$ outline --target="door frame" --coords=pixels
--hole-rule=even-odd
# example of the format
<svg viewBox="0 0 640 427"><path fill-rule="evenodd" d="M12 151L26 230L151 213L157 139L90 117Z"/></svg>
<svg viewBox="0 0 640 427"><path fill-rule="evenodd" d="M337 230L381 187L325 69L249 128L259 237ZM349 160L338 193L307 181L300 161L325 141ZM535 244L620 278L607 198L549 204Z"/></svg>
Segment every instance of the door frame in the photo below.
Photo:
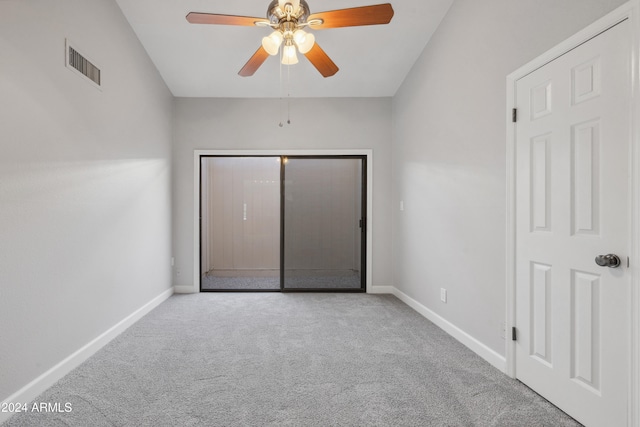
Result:
<svg viewBox="0 0 640 427"><path fill-rule="evenodd" d="M506 147L506 203L506 311L505 318L506 330L510 331L515 324L516 304L516 268L516 190L515 186L516 174L515 144L516 140L516 128L512 120L512 110L516 105L516 85L518 80L561 56L624 20L629 20L631 29L632 63L630 72L632 92L630 118L629 186L630 208L629 216L631 235L630 252L630 310L628 317L630 324L628 339L630 346L628 426L640 426L640 288L640 201L640 80L639 76L640 56L640 0L631 0L507 76ZM504 372L512 378L516 378L515 342L509 339L505 343L506 368Z"/></svg>
<svg viewBox="0 0 640 427"><path fill-rule="evenodd" d="M346 156L363 156L366 163L366 211L363 216L367 218L366 233L366 241L365 290L367 294L372 292L372 247L373 225L373 149L343 149L341 150L194 150L194 205L193 228L193 251L194 255L193 278L193 293L200 293L200 189L200 173L200 159L204 156L226 156L233 157L272 156L276 157L281 156L293 157L300 156L304 157L323 156L333 157Z"/></svg>

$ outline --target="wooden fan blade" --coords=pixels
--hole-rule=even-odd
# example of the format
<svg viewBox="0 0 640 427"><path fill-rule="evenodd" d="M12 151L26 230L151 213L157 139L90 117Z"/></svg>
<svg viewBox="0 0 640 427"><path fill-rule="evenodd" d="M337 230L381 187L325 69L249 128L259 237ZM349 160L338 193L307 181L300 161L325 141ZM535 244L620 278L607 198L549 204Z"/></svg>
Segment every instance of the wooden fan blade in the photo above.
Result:
<svg viewBox="0 0 640 427"><path fill-rule="evenodd" d="M305 55L307 58L325 78L335 75L339 69L333 61L329 57L319 45L316 42L311 49Z"/></svg>
<svg viewBox="0 0 640 427"><path fill-rule="evenodd" d="M307 22L320 18L323 22L322 24L312 24L310 28L319 29L334 28L356 26L387 24L390 22L394 14L391 3L383 4L322 12L310 15L307 20Z"/></svg>
<svg viewBox="0 0 640 427"><path fill-rule="evenodd" d="M265 61L269 56L268 52L261 46L260 46L253 56L249 60L239 72L238 74L243 77L248 77L253 75L257 70Z"/></svg>
<svg viewBox="0 0 640 427"><path fill-rule="evenodd" d="M186 17L187 21L193 24L203 24L226 25L249 26L253 26L258 22L263 22L267 23L270 22L263 18L250 17L231 15L212 14L206 13L190 12Z"/></svg>

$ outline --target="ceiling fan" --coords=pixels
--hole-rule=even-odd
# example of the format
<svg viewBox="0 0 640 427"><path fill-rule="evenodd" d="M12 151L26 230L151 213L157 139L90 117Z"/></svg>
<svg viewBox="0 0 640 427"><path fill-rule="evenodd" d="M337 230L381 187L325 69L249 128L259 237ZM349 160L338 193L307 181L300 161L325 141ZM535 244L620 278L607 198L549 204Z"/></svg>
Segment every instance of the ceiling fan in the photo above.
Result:
<svg viewBox="0 0 640 427"><path fill-rule="evenodd" d="M262 44L240 71L239 75L245 77L252 76L270 55L277 55L282 44L282 64L294 64L298 62L295 48L306 57L324 77L334 76L339 69L336 65L315 41L315 36L302 28L321 29L384 24L388 24L395 13L390 3L329 11L311 14L306 0L273 0L268 6L266 19L253 17L191 12L186 17L187 21L194 24L204 24L271 27L275 30L268 36L263 38Z"/></svg>

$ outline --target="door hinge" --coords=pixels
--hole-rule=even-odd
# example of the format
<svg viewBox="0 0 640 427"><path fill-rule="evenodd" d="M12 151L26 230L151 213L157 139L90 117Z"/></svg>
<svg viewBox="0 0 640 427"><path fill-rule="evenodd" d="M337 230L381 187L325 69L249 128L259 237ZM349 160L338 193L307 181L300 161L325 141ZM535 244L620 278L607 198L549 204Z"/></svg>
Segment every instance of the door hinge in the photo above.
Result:
<svg viewBox="0 0 640 427"><path fill-rule="evenodd" d="M517 332L516 327L512 327L512 341L517 341Z"/></svg>
<svg viewBox="0 0 640 427"><path fill-rule="evenodd" d="M515 123L517 122L517 110L518 109L514 108L512 110L512 122Z"/></svg>

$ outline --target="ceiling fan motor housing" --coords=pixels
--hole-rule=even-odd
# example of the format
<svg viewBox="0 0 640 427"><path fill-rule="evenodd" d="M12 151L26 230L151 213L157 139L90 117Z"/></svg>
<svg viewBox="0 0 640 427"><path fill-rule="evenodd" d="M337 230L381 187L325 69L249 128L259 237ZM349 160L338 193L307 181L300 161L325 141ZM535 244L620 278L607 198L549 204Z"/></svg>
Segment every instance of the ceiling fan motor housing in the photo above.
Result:
<svg viewBox="0 0 640 427"><path fill-rule="evenodd" d="M287 13L280 6L280 0L274 0L268 5L267 18L271 24L277 26L281 24L282 22L287 20ZM309 6L305 0L299 0L300 4L298 10L293 12L290 16L291 19L296 22L301 24L306 22L310 12ZM285 4L293 4L287 1Z"/></svg>

